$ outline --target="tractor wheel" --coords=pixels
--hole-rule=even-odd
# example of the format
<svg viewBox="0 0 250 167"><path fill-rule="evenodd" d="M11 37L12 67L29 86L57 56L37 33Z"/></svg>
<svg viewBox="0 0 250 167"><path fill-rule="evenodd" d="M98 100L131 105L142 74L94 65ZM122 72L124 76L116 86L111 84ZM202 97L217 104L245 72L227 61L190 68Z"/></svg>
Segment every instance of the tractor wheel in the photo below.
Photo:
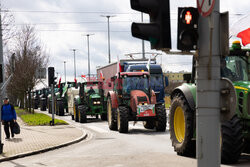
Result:
<svg viewBox="0 0 250 167"><path fill-rule="evenodd" d="M87 106L83 105L79 105L81 106L78 106L79 114L79 122L82 123L87 123L87 118L86 114L88 109Z"/></svg>
<svg viewBox="0 0 250 167"><path fill-rule="evenodd" d="M78 106L75 101L74 106L74 114L75 122L79 122L79 115L78 110Z"/></svg>
<svg viewBox="0 0 250 167"><path fill-rule="evenodd" d="M96 119L99 119L99 115L97 113L96 115Z"/></svg>
<svg viewBox="0 0 250 167"><path fill-rule="evenodd" d="M38 109L38 104L37 100L35 100L34 107L34 109Z"/></svg>
<svg viewBox="0 0 250 167"><path fill-rule="evenodd" d="M71 119L74 120L74 115L71 115Z"/></svg>
<svg viewBox="0 0 250 167"><path fill-rule="evenodd" d="M166 112L164 105L160 105L156 106L156 109L157 119L155 123L156 130L158 131L165 132L166 128L167 121Z"/></svg>
<svg viewBox="0 0 250 167"><path fill-rule="evenodd" d="M107 119L107 114L106 113L102 113L101 116L101 120L106 121Z"/></svg>
<svg viewBox="0 0 250 167"><path fill-rule="evenodd" d="M49 102L48 111L51 115L52 112L52 104L53 103Z"/></svg>
<svg viewBox="0 0 250 167"><path fill-rule="evenodd" d="M41 100L40 103L40 110L42 111L46 111L46 104L45 100Z"/></svg>
<svg viewBox="0 0 250 167"><path fill-rule="evenodd" d="M58 115L60 116L64 116L64 106L63 101L59 100L61 101L58 101Z"/></svg>
<svg viewBox="0 0 250 167"><path fill-rule="evenodd" d="M55 109L55 114L58 115L59 115L59 105L57 100L55 103L56 108Z"/></svg>
<svg viewBox="0 0 250 167"><path fill-rule="evenodd" d="M117 123L118 131L121 133L127 133L128 131L128 108L125 106L120 106L118 111L117 118Z"/></svg>
<svg viewBox="0 0 250 167"><path fill-rule="evenodd" d="M170 112L169 121L170 127L169 132L170 130L170 138L175 151L180 155L190 156L194 156L196 150L195 145L195 141L192 140L192 139L194 132L194 111L189 107L185 98L181 95L177 96L175 96L172 101Z"/></svg>
<svg viewBox="0 0 250 167"><path fill-rule="evenodd" d="M236 114L230 121L225 122L221 124L221 148L221 159L222 163L226 164L230 164L235 163L237 162L240 156L243 149L243 142L242 127L239 119Z"/></svg>
<svg viewBox="0 0 250 167"><path fill-rule="evenodd" d="M149 120L147 121L143 121L143 124L144 128L149 129L154 129L155 127L155 122L153 120Z"/></svg>
<svg viewBox="0 0 250 167"><path fill-rule="evenodd" d="M107 112L108 116L107 116L109 128L111 130L117 130L117 124L115 120L116 109L113 109L112 106L110 97L109 96L107 103Z"/></svg>

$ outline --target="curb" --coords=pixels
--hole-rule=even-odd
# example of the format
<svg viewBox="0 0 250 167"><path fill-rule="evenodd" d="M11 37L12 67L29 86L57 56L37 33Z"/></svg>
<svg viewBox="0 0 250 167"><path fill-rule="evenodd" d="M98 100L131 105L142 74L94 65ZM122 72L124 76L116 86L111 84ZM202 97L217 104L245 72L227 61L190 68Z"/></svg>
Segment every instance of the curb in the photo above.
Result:
<svg viewBox="0 0 250 167"><path fill-rule="evenodd" d="M50 151L64 147L77 143L81 141L82 141L87 138L88 134L84 131L82 131L83 133L84 134L80 137L76 139L69 142L64 143L56 146L49 147L47 148L34 151L23 153L8 157L2 158L0 158L0 162L2 162L16 159L21 158L28 156L34 155Z"/></svg>

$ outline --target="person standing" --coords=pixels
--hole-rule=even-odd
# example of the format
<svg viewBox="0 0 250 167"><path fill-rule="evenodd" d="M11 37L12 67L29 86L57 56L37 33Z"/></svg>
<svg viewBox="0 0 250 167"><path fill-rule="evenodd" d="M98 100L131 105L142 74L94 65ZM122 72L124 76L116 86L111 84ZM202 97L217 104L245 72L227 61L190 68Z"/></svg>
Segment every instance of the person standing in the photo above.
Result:
<svg viewBox="0 0 250 167"><path fill-rule="evenodd" d="M4 103L1 108L1 115L2 121L1 119L3 126L4 124L4 129L6 137L6 139L9 139L10 137L10 133L9 128L11 131L11 136L13 139L14 135L13 128L17 118L15 110L13 105L9 103L9 99L7 98L5 98L4 101Z"/></svg>

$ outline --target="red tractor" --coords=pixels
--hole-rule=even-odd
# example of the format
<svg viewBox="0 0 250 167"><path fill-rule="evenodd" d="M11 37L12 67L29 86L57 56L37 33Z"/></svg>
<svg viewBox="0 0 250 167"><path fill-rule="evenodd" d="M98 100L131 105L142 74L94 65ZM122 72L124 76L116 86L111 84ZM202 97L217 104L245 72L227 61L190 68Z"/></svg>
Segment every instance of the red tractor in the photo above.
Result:
<svg viewBox="0 0 250 167"><path fill-rule="evenodd" d="M129 121L134 121L135 123L138 121L143 121L144 127L148 129L152 129L156 128L157 131L165 131L166 127L166 111L164 105L160 104L156 104L156 96L153 90L150 88L149 79L150 76L148 72L121 72L115 76L111 79L114 85L113 90L108 92L107 99L108 97L107 104L107 109L109 129L112 130L117 130L121 133L128 133Z"/></svg>

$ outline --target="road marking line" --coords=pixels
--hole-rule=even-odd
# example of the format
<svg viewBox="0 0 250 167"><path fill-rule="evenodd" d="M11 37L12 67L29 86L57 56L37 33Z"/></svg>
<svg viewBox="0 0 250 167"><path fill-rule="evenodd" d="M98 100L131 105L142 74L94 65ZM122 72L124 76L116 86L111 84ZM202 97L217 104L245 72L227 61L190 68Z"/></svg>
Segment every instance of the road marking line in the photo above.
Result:
<svg viewBox="0 0 250 167"><path fill-rule="evenodd" d="M87 125L86 127L91 129L100 133L108 133L109 131L103 129L95 126Z"/></svg>

